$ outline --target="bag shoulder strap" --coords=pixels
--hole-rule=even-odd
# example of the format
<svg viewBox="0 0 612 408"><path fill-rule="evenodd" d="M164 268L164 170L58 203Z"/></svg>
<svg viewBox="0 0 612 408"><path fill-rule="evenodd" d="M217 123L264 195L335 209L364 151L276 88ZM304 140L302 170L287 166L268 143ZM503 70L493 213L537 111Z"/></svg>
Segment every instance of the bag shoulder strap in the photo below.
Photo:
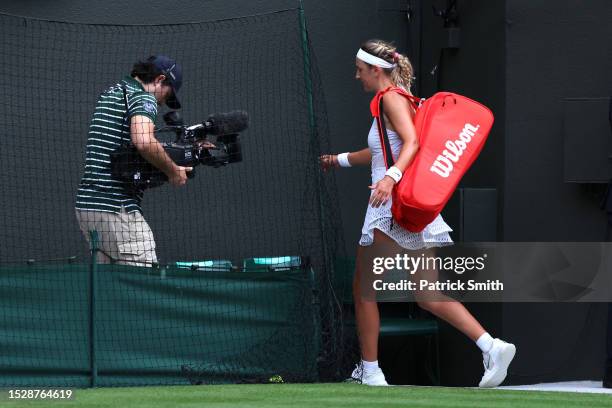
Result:
<svg viewBox="0 0 612 408"><path fill-rule="evenodd" d="M391 92L395 92L401 95L407 99L415 110L421 105L425 98L420 98L410 94L403 89L398 87L394 87L390 86L384 90L380 91L375 95L370 104L370 108L372 116L376 117L380 115L380 111L379 107L380 101L386 93Z"/></svg>
<svg viewBox="0 0 612 408"><path fill-rule="evenodd" d="M417 97L409 94L403 89L398 87L388 87L388 88L378 93L377 94L372 101L371 106L372 115L374 116L377 122L377 126L385 163L387 169L394 165L394 161L389 141L384 118L384 111L383 96L388 92L395 92L405 97L411 104L416 111L423 101L423 99Z"/></svg>
<svg viewBox="0 0 612 408"><path fill-rule="evenodd" d="M386 167L388 169L394 165L394 161L392 153L384 119L384 109L383 98L380 98L379 105L379 116L376 117L378 131Z"/></svg>

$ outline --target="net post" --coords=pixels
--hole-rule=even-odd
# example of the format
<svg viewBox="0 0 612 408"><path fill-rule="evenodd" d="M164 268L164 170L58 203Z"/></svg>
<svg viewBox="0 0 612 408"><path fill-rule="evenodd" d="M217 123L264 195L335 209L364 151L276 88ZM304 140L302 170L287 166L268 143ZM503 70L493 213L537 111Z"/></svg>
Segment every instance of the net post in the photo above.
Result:
<svg viewBox="0 0 612 408"><path fill-rule="evenodd" d="M90 270L90 277L89 318L89 333L90 343L89 347L90 355L90 368L91 376L90 387L93 388L97 386L97 375L98 377L96 358L96 316L95 312L96 300L96 293L97 263L97 257L99 250L99 242L98 231L93 230L89 231L91 247Z"/></svg>
<svg viewBox="0 0 612 408"><path fill-rule="evenodd" d="M310 49L304 9L303 4L303 0L299 0L299 7L298 7L302 48L304 64L304 77L308 107L309 125L311 136L311 144L313 151L317 156L320 152L320 146L318 142L316 120L314 105L314 100L312 70ZM322 175L318 168L318 159L315 168L315 176L317 180L317 194L319 214L319 225L322 249L322 263L325 270L331 263L328 241L325 231L325 217L326 211L322 196L323 186ZM332 316L327 316L327 320L322 317L323 307L329 307L332 309L330 292L334 288L328 287L324 290L323 282L331 282L329 275L334 272L330 270L326 271L328 275L326 280L324 276L316 276L314 268L312 268L315 287L320 285L320 289L318 292L318 307L315 312L319 314L316 325L327 326L333 325ZM323 345L322 332L322 328L315 327L318 337L317 341ZM317 351L319 356L326 351L320 346ZM319 366L316 370L320 376Z"/></svg>
<svg viewBox="0 0 612 408"><path fill-rule="evenodd" d="M304 77L308 107L309 125L311 136L311 144L315 153L319 153L320 149L317 138L316 123L314 107L313 85L311 65L311 60L306 23L303 5L303 0L299 0L299 6L298 10L299 14L300 28L304 66ZM322 197L322 184L321 175L316 167L315 172L317 179L317 197L319 205L319 224L322 246L323 262L327 265L328 257L327 250L328 248L326 240L324 218L325 210Z"/></svg>

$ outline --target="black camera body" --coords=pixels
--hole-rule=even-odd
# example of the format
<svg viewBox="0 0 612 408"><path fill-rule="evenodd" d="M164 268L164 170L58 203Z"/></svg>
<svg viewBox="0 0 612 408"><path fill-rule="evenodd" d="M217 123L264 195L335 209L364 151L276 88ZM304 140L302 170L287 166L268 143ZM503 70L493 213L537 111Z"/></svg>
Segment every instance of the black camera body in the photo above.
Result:
<svg viewBox="0 0 612 408"><path fill-rule="evenodd" d="M248 115L243 111L236 111L211 115L206 122L190 126L184 126L178 112L172 111L163 116L167 126L156 130L156 133L171 132L176 133L176 141L161 143L166 153L177 165L187 167L194 167L200 164L217 168L228 164L242 161L242 156L239 132L248 127ZM127 182L130 189L138 191L159 186L168 181L167 176L141 156L132 143L127 143L111 154L111 172L114 178ZM187 174L190 179L196 174L192 171ZM204 148L204 141L209 146Z"/></svg>

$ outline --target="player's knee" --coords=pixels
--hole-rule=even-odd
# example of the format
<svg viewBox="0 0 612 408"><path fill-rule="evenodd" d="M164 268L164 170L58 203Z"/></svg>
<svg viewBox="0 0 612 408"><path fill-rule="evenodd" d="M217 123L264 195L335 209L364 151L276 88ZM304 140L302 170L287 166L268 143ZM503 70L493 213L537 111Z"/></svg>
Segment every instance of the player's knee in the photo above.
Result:
<svg viewBox="0 0 612 408"><path fill-rule="evenodd" d="M426 311L427 311L435 315L439 308L439 304L438 302L430 301L417 301L418 306Z"/></svg>

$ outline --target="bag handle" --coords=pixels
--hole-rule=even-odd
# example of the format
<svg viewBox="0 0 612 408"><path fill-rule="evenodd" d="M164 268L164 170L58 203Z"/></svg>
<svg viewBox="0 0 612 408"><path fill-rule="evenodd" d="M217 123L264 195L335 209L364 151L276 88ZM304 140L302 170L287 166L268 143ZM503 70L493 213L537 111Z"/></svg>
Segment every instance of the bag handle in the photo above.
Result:
<svg viewBox="0 0 612 408"><path fill-rule="evenodd" d="M425 98L420 98L413 95L404 95L409 101L415 110L416 111L422 104L425 100Z"/></svg>

